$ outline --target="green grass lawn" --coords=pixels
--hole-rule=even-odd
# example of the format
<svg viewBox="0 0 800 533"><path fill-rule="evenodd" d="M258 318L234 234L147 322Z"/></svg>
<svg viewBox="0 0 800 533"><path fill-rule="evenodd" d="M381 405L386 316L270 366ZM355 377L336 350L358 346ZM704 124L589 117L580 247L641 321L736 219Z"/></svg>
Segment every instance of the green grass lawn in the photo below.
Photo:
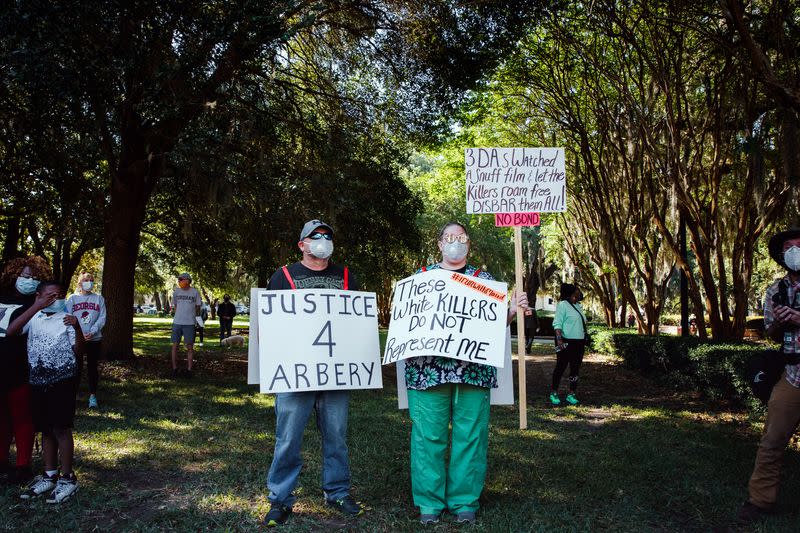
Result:
<svg viewBox="0 0 800 533"><path fill-rule="evenodd" d="M552 409L543 402L554 359L550 346L539 346L527 364L530 429L520 432L515 407L493 407L489 451L489 468L478 525L464 529L471 531L724 531L745 496L762 420L659 387L597 356L588 358L582 370L581 407ZM245 384L247 350L219 348L216 323L209 322L205 345L199 349L197 375L191 380L167 380L170 319L136 318L137 358L132 362L105 364L97 412L85 409L85 390L80 394L76 425L76 468L82 488L72 500L56 508L41 501L23 503L11 487L0 493L0 529L13 531L254 531L268 507L264 482L274 443L273 398ZM410 496L409 445L410 423L406 411L398 411L392 367L384 369L384 391L356 391L351 398L350 451L354 495L372 508L365 516L347 521L325 508L320 484L320 440L312 421L305 435L303 468L295 513L283 531L420 531ZM796 445L786 456L780 513L752 531L797 531L800 496L800 457ZM461 530L447 521L429 531ZM247 327L246 321L236 321L234 329Z"/></svg>

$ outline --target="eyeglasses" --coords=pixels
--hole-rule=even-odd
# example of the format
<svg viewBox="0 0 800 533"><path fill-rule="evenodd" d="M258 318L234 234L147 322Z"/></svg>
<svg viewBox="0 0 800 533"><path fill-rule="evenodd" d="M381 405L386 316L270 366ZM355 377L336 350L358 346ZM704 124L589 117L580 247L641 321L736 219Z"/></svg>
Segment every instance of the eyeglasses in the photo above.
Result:
<svg viewBox="0 0 800 533"><path fill-rule="evenodd" d="M459 242L463 244L467 243L469 241L469 237L465 234L456 235L454 234L446 234L442 236L442 241L449 243Z"/></svg>
<svg viewBox="0 0 800 533"><path fill-rule="evenodd" d="M329 233L313 233L306 238L313 240L318 240L323 238L329 241L333 240L333 235Z"/></svg>

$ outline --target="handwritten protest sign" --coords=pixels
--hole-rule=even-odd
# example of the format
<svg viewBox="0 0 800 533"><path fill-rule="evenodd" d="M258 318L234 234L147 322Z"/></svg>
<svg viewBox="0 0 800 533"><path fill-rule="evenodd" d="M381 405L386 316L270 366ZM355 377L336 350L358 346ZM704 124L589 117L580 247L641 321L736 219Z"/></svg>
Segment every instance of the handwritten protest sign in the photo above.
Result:
<svg viewBox="0 0 800 533"><path fill-rule="evenodd" d="M465 148L467 213L480 214L542 212L566 212L566 178L564 152L563 148L543 148Z"/></svg>
<svg viewBox="0 0 800 533"><path fill-rule="evenodd" d="M502 368L505 363L503 349L505 341L507 284L483 279L440 269L436 269L406 278L396 284L392 306L392 315L383 358L383 364L391 364L403 359L420 356L440 356L489 365Z"/></svg>
<svg viewBox="0 0 800 533"><path fill-rule="evenodd" d="M259 383L261 393L268 393L327 390L382 388L382 379L379 363L380 354L377 318L377 299L375 293L326 289L302 289L287 291L254 290L251 305L257 303L256 319L251 319L248 383Z"/></svg>

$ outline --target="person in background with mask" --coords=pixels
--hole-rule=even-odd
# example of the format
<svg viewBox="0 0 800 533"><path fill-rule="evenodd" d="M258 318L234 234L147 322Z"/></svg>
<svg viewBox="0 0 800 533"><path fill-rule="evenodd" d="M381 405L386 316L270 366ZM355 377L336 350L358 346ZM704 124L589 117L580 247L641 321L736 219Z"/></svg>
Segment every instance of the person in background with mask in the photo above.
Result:
<svg viewBox="0 0 800 533"><path fill-rule="evenodd" d="M5 476L8 484L24 485L33 478L31 467L34 438L34 429L31 410L31 388L29 382L27 339L26 335L6 336L8 326L33 304L40 280L49 279L52 275L49 265L42 257L30 256L10 260L5 266L0 277L0 362L0 476ZM9 463L12 435L16 444L16 462L13 470Z"/></svg>
<svg viewBox="0 0 800 533"><path fill-rule="evenodd" d="M178 347L183 337L187 352L187 377L192 377L193 357L193 352L195 336L195 326L201 310L202 301L199 291L195 288L190 286L192 281L191 275L185 272L178 276L178 286L173 293L172 303L173 321L171 338L172 346L171 352L172 374L173 379L178 376L178 364L177 357Z"/></svg>
<svg viewBox="0 0 800 533"><path fill-rule="evenodd" d="M67 300L67 312L77 318L86 342L86 353L89 394L88 408L97 408L98 404L96 396L99 381L98 364L101 354L101 344L102 336L101 331L106 321L106 306L103 296L93 292L95 282L93 274L89 272L82 272L78 278L78 288L77 293L70 296ZM84 357L80 356L78 360L77 381L77 386L79 389Z"/></svg>
<svg viewBox="0 0 800 533"><path fill-rule="evenodd" d="M755 522L774 509L777 500L783 454L800 422L800 364L786 364L784 373L773 388L768 404L767 417L762 438L759 444L754 469L749 481L749 497L739 511L738 520L743 523ZM781 344L783 357L796 361L800 352L800 227L786 231L779 232L769 240L768 247L771 258L787 271L785 276L770 285L764 297L764 325L767 337Z"/></svg>
<svg viewBox="0 0 800 533"><path fill-rule="evenodd" d="M576 394L579 377L579 370L583 359L586 343L586 319L582 308L579 302L584 298L580 289L575 284L563 283L560 288L560 295L553 322L555 337L557 362L552 377L552 390L549 398L552 405L556 406L561 404L558 391L561 378L568 365L570 369L569 382L570 391L566 398L567 403L575 406L579 403Z"/></svg>
<svg viewBox="0 0 800 533"><path fill-rule="evenodd" d="M44 463L44 473L34 478L21 495L21 499L32 499L49 492L46 503L59 504L71 497L78 490L78 482L72 467L74 452L73 428L75 412L77 357L85 350L85 339L76 317L67 313L64 295L64 286L56 281L43 281L38 286L34 303L8 326L7 336L27 334L27 343L32 412L35 431L42 432L42 452ZM59 459L62 472L59 476Z"/></svg>
<svg viewBox="0 0 800 533"><path fill-rule="evenodd" d="M217 309L220 325L220 341L232 335L232 327L233 319L237 314L235 305L232 303L229 295L225 293L222 303L218 305Z"/></svg>
<svg viewBox="0 0 800 533"><path fill-rule="evenodd" d="M420 510L419 521L424 525L437 524L444 510L449 510L459 524L471 524L475 522L487 467L488 433L490 406L490 389L498 387L496 367L444 357L414 357L406 360L405 375L412 428L411 437L411 477L413 501ZM440 229L437 245L443 257L440 262L420 269L417 273L435 269L442 269L481 279L494 280L490 274L467 263L470 241L465 227L457 222L449 222ZM527 294L518 290L512 298L506 322L510 324L519 306L527 309ZM451 441L449 467L446 460L449 440Z"/></svg>
<svg viewBox="0 0 800 533"><path fill-rule="evenodd" d="M349 405L349 390L330 390L283 393L276 394L275 406L276 422L274 455L267 479L271 508L263 520L267 527L282 525L289 517L296 499L293 493L302 467L301 446L304 429L312 410L316 413L317 425L321 433L323 458L322 483L326 504L345 515L356 516L364 512L363 507L350 496L350 472L348 450L346 441ZM268 283L267 290L289 290L314 288L352 290L360 290L357 281L349 272L347 267L335 264L329 260L333 253L333 228L319 219L307 221L301 230L298 247L302 254L300 261L277 270Z"/></svg>

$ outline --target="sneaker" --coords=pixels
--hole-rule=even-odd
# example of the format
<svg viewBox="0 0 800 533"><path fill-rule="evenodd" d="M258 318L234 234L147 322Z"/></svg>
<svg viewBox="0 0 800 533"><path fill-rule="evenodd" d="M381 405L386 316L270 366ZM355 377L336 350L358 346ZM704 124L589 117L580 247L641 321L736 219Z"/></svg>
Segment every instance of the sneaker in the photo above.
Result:
<svg viewBox="0 0 800 533"><path fill-rule="evenodd" d="M272 504L269 511L265 516L263 520L263 524L268 527L274 527L282 524L286 522L292 512L292 508L284 505L276 504Z"/></svg>
<svg viewBox="0 0 800 533"><path fill-rule="evenodd" d="M193 376L193 370L189 369L188 368L185 372L184 376L189 379L191 379Z"/></svg>
<svg viewBox="0 0 800 533"><path fill-rule="evenodd" d="M327 505L336 509L344 514L352 516L358 516L364 513L364 509L360 503L355 501L349 494L343 498L336 500L326 500Z"/></svg>
<svg viewBox="0 0 800 533"><path fill-rule="evenodd" d="M177 368L173 368L170 375L171 379L177 379L179 376L179 372Z"/></svg>
<svg viewBox="0 0 800 533"><path fill-rule="evenodd" d="M749 500L744 502L737 515L737 521L741 524L749 524L757 522L763 519L770 511L752 504Z"/></svg>
<svg viewBox="0 0 800 533"><path fill-rule="evenodd" d="M473 511L461 511L456 514L455 521L457 524L470 525L475 523L476 519L476 513Z"/></svg>
<svg viewBox="0 0 800 533"><path fill-rule="evenodd" d="M88 400L88 407L91 408L98 408L98 403L95 395L90 395L89 399Z"/></svg>
<svg viewBox="0 0 800 533"><path fill-rule="evenodd" d="M432 525L440 523L440 514L420 514L419 518L419 522L423 525Z"/></svg>
<svg viewBox="0 0 800 533"><path fill-rule="evenodd" d="M34 478L30 465L24 465L22 466L18 466L14 469L8 472L7 480L9 484L19 485L23 485L28 483Z"/></svg>
<svg viewBox="0 0 800 533"><path fill-rule="evenodd" d="M46 500L46 503L51 504L59 504L65 501L74 495L78 489L78 482L74 472L68 476L62 476L57 482L55 488Z"/></svg>
<svg viewBox="0 0 800 533"><path fill-rule="evenodd" d="M44 473L41 475L37 476L29 483L24 491L20 494L20 498L26 500L34 498L39 496L54 489L59 478L58 474L55 474L51 477Z"/></svg>
<svg viewBox="0 0 800 533"><path fill-rule="evenodd" d="M569 403L574 406L578 404L579 402L575 395L571 393L567 395L566 400Z"/></svg>
<svg viewBox="0 0 800 533"><path fill-rule="evenodd" d="M201 341L199 344L198 342L198 346L203 347L204 345L203 341L202 343Z"/></svg>
<svg viewBox="0 0 800 533"><path fill-rule="evenodd" d="M557 406L561 404L561 401L557 393L554 392L550 394L549 399L551 403L553 406Z"/></svg>

